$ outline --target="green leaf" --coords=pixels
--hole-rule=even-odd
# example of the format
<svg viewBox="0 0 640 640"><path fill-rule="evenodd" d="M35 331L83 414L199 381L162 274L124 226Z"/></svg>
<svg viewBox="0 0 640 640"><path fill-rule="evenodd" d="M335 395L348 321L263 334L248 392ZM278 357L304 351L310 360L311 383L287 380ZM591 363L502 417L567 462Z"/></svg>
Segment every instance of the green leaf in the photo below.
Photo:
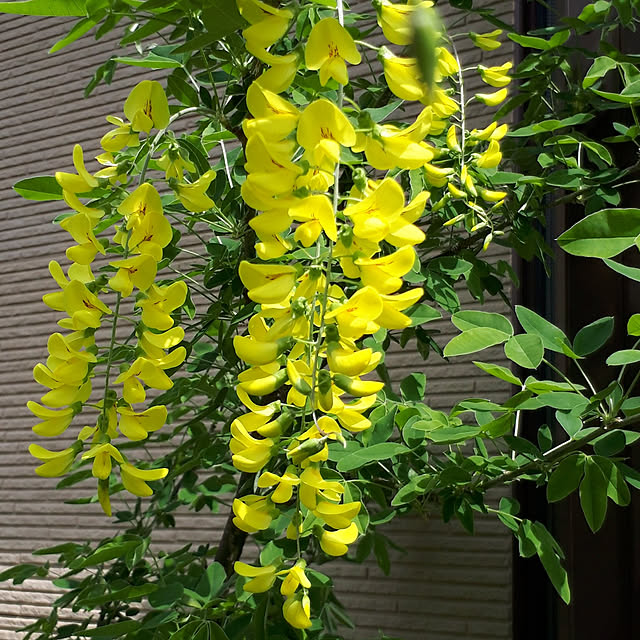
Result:
<svg viewBox="0 0 640 640"><path fill-rule="evenodd" d="M627 325L627 331L628 335L633 336L640 336L640 314L633 314L629 319Z"/></svg>
<svg viewBox="0 0 640 640"><path fill-rule="evenodd" d="M95 629L86 629L82 631L82 635L94 638L117 638L122 636L125 634L138 629L140 625L139 621L127 620L126 621L118 622L94 628Z"/></svg>
<svg viewBox="0 0 640 640"><path fill-rule="evenodd" d="M570 601L570 589L567 574L560 561L561 551L556 541L543 525L538 522L533 522L531 526L534 547L547 574L557 592L567 605Z"/></svg>
<svg viewBox="0 0 640 640"><path fill-rule="evenodd" d="M124 64L141 67L155 69L176 68L181 66L180 62L174 59L157 55L150 51L144 58L122 57L117 57L113 58L114 61Z"/></svg>
<svg viewBox="0 0 640 640"><path fill-rule="evenodd" d="M605 457L594 456L594 460L602 472L607 482L607 496L619 506L628 506L631 500L630 490L623 475L614 462Z"/></svg>
<svg viewBox="0 0 640 640"><path fill-rule="evenodd" d="M609 259L603 259L604 263L610 268L620 274L635 281L640 282L640 269L624 265Z"/></svg>
<svg viewBox="0 0 640 640"><path fill-rule="evenodd" d="M14 585L18 585L38 574L43 571L43 566L34 564L20 564L0 572L0 582L8 580L12 580Z"/></svg>
<svg viewBox="0 0 640 640"><path fill-rule="evenodd" d="M525 381L526 388L535 393L539 394L552 391L571 391L575 390L582 391L586 388L581 385L575 383L571 384L563 382L559 382L547 380L538 380L531 376L529 376Z"/></svg>
<svg viewBox="0 0 640 640"><path fill-rule="evenodd" d="M402 380L400 387L402 396L405 400L419 402L423 400L426 388L426 376L422 373L413 373Z"/></svg>
<svg viewBox="0 0 640 640"><path fill-rule="evenodd" d="M542 50L546 50L550 48L550 42L538 37L522 35L513 33L507 33L508 37L513 41L525 48L529 48Z"/></svg>
<svg viewBox="0 0 640 640"><path fill-rule="evenodd" d="M558 422L569 436L571 439L582 429L583 424L578 414L580 412L568 411L564 411L559 409L555 411L555 416Z"/></svg>
<svg viewBox="0 0 640 640"><path fill-rule="evenodd" d="M75 24L66 36L55 43L49 51L49 54L53 54L79 39L94 27L98 23L94 20L89 18L84 18Z"/></svg>
<svg viewBox="0 0 640 640"><path fill-rule="evenodd" d="M246 21L242 17L239 12L236 3L225 0L209 0L205 6L206 6L202 13L202 20L210 36L217 40L227 36L246 25Z"/></svg>
<svg viewBox="0 0 640 640"><path fill-rule="evenodd" d="M600 529L605 520L607 508L607 488L608 482L603 474L601 469L592 458L586 457L584 478L580 484L580 502L586 520L591 530L595 533Z"/></svg>
<svg viewBox="0 0 640 640"><path fill-rule="evenodd" d="M225 631L214 621L208 621L209 631L209 636L210 640L229 640L229 638Z"/></svg>
<svg viewBox="0 0 640 640"><path fill-rule="evenodd" d="M84 568L97 565L116 558L125 556L128 551L132 550L140 544L141 539L129 540L121 540L115 539L104 544L98 548L91 554L81 562L79 568Z"/></svg>
<svg viewBox="0 0 640 640"><path fill-rule="evenodd" d="M461 331L465 331L476 328L489 328L494 329L509 335L513 335L513 328L508 318L501 314L470 310L468 311L461 311L452 315L451 320L454 325Z"/></svg>
<svg viewBox="0 0 640 640"><path fill-rule="evenodd" d="M29 200L44 201L59 200L63 200L62 189L53 176L39 176L24 179L19 181L13 185L13 189L22 197Z"/></svg>
<svg viewBox="0 0 640 640"><path fill-rule="evenodd" d="M466 441L479 435L483 431L483 427L476 427L465 425L454 427L446 427L429 432L427 436L429 439L435 443L442 444L452 444Z"/></svg>
<svg viewBox="0 0 640 640"><path fill-rule="evenodd" d="M625 434L620 430L616 429L604 434L590 443L593 445L595 453L600 456L608 457L613 456L621 452L627 444Z"/></svg>
<svg viewBox="0 0 640 640"><path fill-rule="evenodd" d="M443 316L437 309L425 304L419 304L408 314L411 319L411 326L416 326L439 319Z"/></svg>
<svg viewBox="0 0 640 640"><path fill-rule="evenodd" d="M563 459L552 473L547 484L547 500L550 502L556 502L565 498L576 490L577 490L584 473L585 457L582 453L573 454Z"/></svg>
<svg viewBox="0 0 640 640"><path fill-rule="evenodd" d="M170 640L193 640L197 631L202 624L202 620L195 620L190 622L176 631L171 633Z"/></svg>
<svg viewBox="0 0 640 640"><path fill-rule="evenodd" d="M613 333L614 325L614 317L605 317L591 323L580 330L574 338L573 349L578 356L586 356L600 349L609 339Z"/></svg>
<svg viewBox="0 0 640 640"><path fill-rule="evenodd" d="M640 350L626 349L615 352L606 359L606 364L610 366L620 366L640 362Z"/></svg>
<svg viewBox="0 0 640 640"><path fill-rule="evenodd" d="M496 364L473 361L473 364L487 373L504 381L518 386L522 386L522 381L517 377L507 368Z"/></svg>
<svg viewBox="0 0 640 640"><path fill-rule="evenodd" d="M581 85L585 89L592 86L599 79L605 76L610 71L617 67L616 61L606 56L600 56L595 59L592 65L586 74Z"/></svg>
<svg viewBox="0 0 640 640"><path fill-rule="evenodd" d="M387 441L393 432L395 425L395 418L397 411L396 404L389 409L384 405L374 409L369 416L373 426L362 433L362 441L365 446L376 444Z"/></svg>
<svg viewBox="0 0 640 640"><path fill-rule="evenodd" d="M22 15L50 16L86 16L85 4L86 6L86 0L24 0L26 1L8 2L0 2L0 12L4 13Z"/></svg>
<svg viewBox="0 0 640 640"><path fill-rule="evenodd" d="M495 345L501 344L510 338L510 334L494 329L486 327L478 327L466 331L455 337L448 343L444 349L444 353L445 357L450 357L474 353Z"/></svg>
<svg viewBox="0 0 640 640"><path fill-rule="evenodd" d="M340 460L337 465L338 471L346 472L356 470L367 464L377 461L391 458L395 456L407 453L411 451L408 447L399 443L382 443L363 448L349 454Z"/></svg>
<svg viewBox="0 0 640 640"><path fill-rule="evenodd" d="M581 412L590 403L585 397L577 393L558 391L560 392L548 392L539 395L537 399L542 405L562 410Z"/></svg>
<svg viewBox="0 0 640 640"><path fill-rule="evenodd" d="M599 211L591 214L578 222L558 237L558 243L565 251L572 255L588 257L610 258L619 254L634 245L635 238L640 234L640 209L628 209L614 208Z"/></svg>
<svg viewBox="0 0 640 640"><path fill-rule="evenodd" d="M614 102L630 105L640 102L640 81L635 81L624 88L619 94L617 93L603 91L592 89L592 91L601 97Z"/></svg>
<svg viewBox="0 0 640 640"><path fill-rule="evenodd" d="M545 348L559 353L563 353L562 344L569 345L568 337L557 327L528 308L521 306L516 306L516 315L524 330L529 334L537 335L541 338Z"/></svg>
<svg viewBox="0 0 640 640"><path fill-rule="evenodd" d="M536 369L540 364L544 355L544 348L542 340L538 335L528 334L521 334L510 338L505 345L504 350L506 357L523 368L532 369Z"/></svg>
<svg viewBox="0 0 640 640"><path fill-rule="evenodd" d="M173 582L165 585L156 590L154 593L150 594L148 599L151 606L158 609L164 609L174 607L181 601L184 592L184 588L182 584L178 582Z"/></svg>

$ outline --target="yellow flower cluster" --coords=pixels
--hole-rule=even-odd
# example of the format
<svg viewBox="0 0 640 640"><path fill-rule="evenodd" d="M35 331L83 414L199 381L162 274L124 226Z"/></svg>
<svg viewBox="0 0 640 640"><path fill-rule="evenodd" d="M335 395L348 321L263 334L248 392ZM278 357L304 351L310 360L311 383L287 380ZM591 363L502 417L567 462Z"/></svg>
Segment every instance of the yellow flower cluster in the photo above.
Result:
<svg viewBox="0 0 640 640"><path fill-rule="evenodd" d="M155 283L157 268L173 235L171 226L164 214L160 194L150 183L143 182L116 206L121 221L112 242L96 237L96 228L105 217L105 211L83 204L79 198L90 198L92 190L112 187L117 181L126 182L127 174L121 172L111 154L129 146L139 146L139 132L149 133L152 128L164 129L169 123L168 103L161 85L154 81L144 81L135 86L123 108L129 122L109 116L108 120L118 126L103 137L101 143L105 152L98 160L110 166L92 175L86 170L81 147L77 144L72 152L76 174L57 172L56 179L63 191L64 200L75 212L59 223L77 243L66 251L71 264L66 273L56 261L50 262L50 272L61 291L44 295L47 306L68 315L57 323L70 333L53 333L48 342L49 359L34 368L34 379L49 390L41 398L41 404L30 401L28 407L40 421L33 429L38 436L51 437L63 434L85 406L93 406L100 411L96 425L83 427L73 445L62 451L50 451L36 444L30 446L30 453L43 463L35 471L45 477L60 476L69 470L86 442L91 445L81 458L92 461L92 474L98 481L98 497L105 514L110 515L109 481L114 461L118 466L123 487L136 496L148 496L153 493L147 482L161 479L168 474L167 468L137 469L113 443L119 434L132 441L142 440L163 426L167 417L167 407L158 404L145 410L133 407L145 401L145 387L166 390L174 384L165 372L180 365L186 357L186 348L177 345L184 339L184 329L174 326L171 314L184 303L188 289L182 280L163 286ZM141 311L136 352L140 356L112 382L123 385L122 398L109 386L117 321L122 300L133 295L135 289L138 293L135 305ZM174 172L176 194L187 209L200 210L211 202L204 192L213 177L211 171L190 185ZM108 281L94 276L90 267L98 253L104 255L108 252L120 256L101 269L112 273ZM112 319L111 343L102 354L94 337L105 316ZM93 405L89 401L92 390L91 381L102 368L105 381L103 397ZM116 292L114 312L100 300L99 293Z"/></svg>
<svg viewBox="0 0 640 640"><path fill-rule="evenodd" d="M406 126L378 124L354 109L343 109L343 86L349 83L348 64L360 64L361 56L349 31L342 25L340 5L337 19L320 11L304 46L304 54L274 55L295 17L288 8L275 8L259 0L236 0L240 11L250 25L243 31L247 51L269 67L250 85L246 96L250 117L243 122L247 176L240 190L245 203L258 213L249 222L257 237L255 261L240 263L239 275L257 309L248 322L246 334L234 337L235 354L249 367L238 376L237 395L248 411L232 422L230 447L235 468L256 475L255 492L233 500L234 525L250 534L286 525L286 536L298 543L292 567L283 568L281 559L259 567L236 562L236 572L247 579L243 589L252 593L267 591L282 577L283 616L295 629L311 627L309 585L301 549L314 549L314 539L327 556L342 556L362 532L359 517L363 509L336 470L328 467L331 443L341 443L372 426L367 415L384 383L366 378L381 361L381 354L361 342L380 330L402 330L412 323L405 311L421 299L424 290L404 285L417 260L414 247L425 241L425 233L417 224L432 194L423 189L408 203L396 173L420 170L425 184L440 192L439 201L430 208L435 213L450 200L460 199L475 217L482 209L474 199L499 204L506 194L491 190L483 170L495 168L501 157L499 142L507 130L494 122L482 131L466 132L462 75L456 53L443 44L435 49L433 85L426 85L417 60L379 48L386 84L398 99L423 102L424 107L414 122ZM419 10L429 10L433 2L401 4L375 0L379 24L391 44L402 46L412 43L412 15ZM317 70L319 84L334 94L319 92L301 109L282 95L291 85L302 62L304 75ZM390 172L380 179L368 179L364 172L347 193L340 193L341 159L361 152L372 169ZM483 80L499 93L476 97L489 105L505 99L510 63L497 68L478 67ZM488 34L481 43L486 46L497 34ZM429 135L439 146L424 140Z"/></svg>

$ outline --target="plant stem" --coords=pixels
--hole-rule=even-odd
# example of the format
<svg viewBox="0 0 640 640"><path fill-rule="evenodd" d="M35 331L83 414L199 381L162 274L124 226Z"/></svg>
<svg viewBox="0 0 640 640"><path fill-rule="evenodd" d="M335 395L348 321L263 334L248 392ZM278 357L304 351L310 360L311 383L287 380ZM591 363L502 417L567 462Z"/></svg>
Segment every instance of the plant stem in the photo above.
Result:
<svg viewBox="0 0 640 640"><path fill-rule="evenodd" d="M553 463L570 453L580 449L585 445L607 432L613 425L616 429L620 429L634 425L640 421L640 414L623 419L614 419L610 422L606 422L594 431L580 438L573 440L568 440L546 452L541 459L530 462L517 469L504 473L496 477L483 481L472 486L472 490L478 490L483 491L494 486L505 484L518 479L521 476L533 471L538 471L541 465Z"/></svg>

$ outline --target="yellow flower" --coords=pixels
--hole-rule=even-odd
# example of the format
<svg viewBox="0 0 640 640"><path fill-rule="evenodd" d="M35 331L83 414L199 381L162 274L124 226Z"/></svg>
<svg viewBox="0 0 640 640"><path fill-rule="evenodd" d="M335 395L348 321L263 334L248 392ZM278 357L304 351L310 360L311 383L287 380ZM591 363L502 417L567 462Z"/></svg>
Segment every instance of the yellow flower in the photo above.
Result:
<svg viewBox="0 0 640 640"><path fill-rule="evenodd" d="M277 94L285 91L289 88L295 77L299 66L299 59L297 55L295 57L283 56L284 60L272 65L269 69L266 70L254 81L264 89Z"/></svg>
<svg viewBox="0 0 640 640"><path fill-rule="evenodd" d="M73 163L78 175L61 172L56 172L55 177L56 180L63 190L75 194L88 192L98 186L98 182L86 169L84 163L82 147L77 143L73 150Z"/></svg>
<svg viewBox="0 0 640 640"><path fill-rule="evenodd" d="M283 605L283 615L285 619L293 628L300 629L308 629L312 624L310 617L310 600L308 596L298 594L288 597Z"/></svg>
<svg viewBox="0 0 640 640"><path fill-rule="evenodd" d="M484 51L492 51L500 47L501 43L497 39L502 33L502 29L497 29L491 32L483 34L478 34L472 31L469 35L474 44Z"/></svg>
<svg viewBox="0 0 640 640"><path fill-rule="evenodd" d="M281 586L281 594L288 597L293 595L301 585L305 589L309 589L311 584L305 573L306 562L303 560L299 560L294 566L287 570L279 572L280 575L286 574L286 576Z"/></svg>
<svg viewBox="0 0 640 640"><path fill-rule="evenodd" d="M127 297L132 293L134 286L141 291L146 291L152 284L156 275L157 267L156 261L152 256L143 254L139 256L108 263L113 267L118 269L117 273L109 279L109 284L112 289L122 294L122 296Z"/></svg>
<svg viewBox="0 0 640 640"><path fill-rule="evenodd" d="M165 351L178 345L184 338L185 332L181 327L174 327L162 333L154 333L150 331L143 331L141 338L139 338L139 345L149 359L162 359L165 355Z"/></svg>
<svg viewBox="0 0 640 640"><path fill-rule="evenodd" d="M287 265L253 264L246 261L241 261L239 269L239 274L243 284L248 290L248 295L250 299L261 304L276 304L282 302L288 298L295 284L296 272L295 267Z"/></svg>
<svg viewBox="0 0 640 640"><path fill-rule="evenodd" d="M313 195L303 199L297 204L289 209L289 215L295 220L302 222L295 231L294 238L304 246L309 247L315 242L323 231L332 242L337 242L337 230L335 217L332 204L328 197L321 195Z"/></svg>
<svg viewBox="0 0 640 640"><path fill-rule="evenodd" d="M407 245L388 255L377 258L358 258L354 263L360 268L362 285L374 287L380 294L389 294L394 292L402 286L403 282L401 278L411 270L415 261L415 251L411 246Z"/></svg>
<svg viewBox="0 0 640 640"><path fill-rule="evenodd" d="M343 529L349 527L352 522L361 510L362 504L358 501L348 503L338 504L327 501L320 501L313 512L316 516L322 519L326 524L335 529Z"/></svg>
<svg viewBox="0 0 640 640"><path fill-rule="evenodd" d="M508 71L513 67L512 62L509 61L500 66L492 67L486 67L482 65L477 66L483 81L491 86L499 88L508 86L512 78L508 75Z"/></svg>
<svg viewBox="0 0 640 640"><path fill-rule="evenodd" d="M354 128L340 109L326 99L319 99L307 106L300 117L297 132L297 141L305 150L313 166L324 167L326 162L330 163L332 167L340 158L340 145L351 147L356 143L356 136Z"/></svg>
<svg viewBox="0 0 640 640"><path fill-rule="evenodd" d="M163 405L160 405L151 407L144 411L138 413L134 411L129 407L117 407L117 411L120 415L119 426L120 431L128 440L137 441L147 438L149 433L160 429L164 424L167 418L167 408Z"/></svg>
<svg viewBox="0 0 640 640"><path fill-rule="evenodd" d="M158 81L144 80L136 85L127 98L124 105L124 113L131 123L131 128L135 131L142 131L149 133L152 128L163 129L169 125L169 109L167 99L163 89Z"/></svg>
<svg viewBox="0 0 640 640"><path fill-rule="evenodd" d="M362 375L374 369L380 361L381 354L373 351L369 348L358 350L347 349L341 348L338 342L333 342L329 344L327 351L327 361L332 373L340 373L349 376L357 376Z"/></svg>
<svg viewBox="0 0 640 640"><path fill-rule="evenodd" d="M98 480L98 488L97 493L99 502L104 513L111 518L112 512L109 491L109 480Z"/></svg>
<svg viewBox="0 0 640 640"><path fill-rule="evenodd" d="M242 186L242 196L249 206L256 209L267 210L278 204L272 202L273 196L286 193L292 190L297 176L302 172L301 168L290 160L294 145L291 141L280 141L266 140L260 133L256 133L249 138L246 147L246 159L245 168L249 175Z"/></svg>
<svg viewBox="0 0 640 640"><path fill-rule="evenodd" d="M339 482L325 480L317 466L313 465L307 467L300 476L300 499L303 505L311 510L316 509L318 504L318 497L336 502L340 501L344 492L344 488ZM339 429L334 420L335 427Z"/></svg>
<svg viewBox="0 0 640 640"><path fill-rule="evenodd" d="M29 451L32 456L44 462L35 469L36 474L42 477L57 477L63 475L69 470L82 447L82 443L76 442L70 447L61 451L50 451L36 444L29 445Z"/></svg>
<svg viewBox="0 0 640 640"><path fill-rule="evenodd" d="M144 226L147 216L152 215L163 216L163 209L160 196L156 189L150 183L143 183L127 196L118 207L118 212L124 216L127 223L126 228L129 230Z"/></svg>
<svg viewBox="0 0 640 640"><path fill-rule="evenodd" d="M132 465L127 463L120 463L120 470L122 482L125 489L134 495L141 497L152 496L153 492L146 482L159 480L167 476L168 472L168 468L144 469L146 470L139 469Z"/></svg>
<svg viewBox="0 0 640 640"><path fill-rule="evenodd" d="M285 368L280 369L276 362L271 364L258 367L253 367L240 373L238 377L239 384L238 391L243 391L252 396L262 396L272 393L282 386L287 380L287 372Z"/></svg>
<svg viewBox="0 0 640 640"><path fill-rule="evenodd" d="M275 503L285 503L292 499L293 491L293 487L298 485L301 481L296 474L296 468L290 465L282 476L267 472L263 473L258 480L258 487L265 488L276 486L276 488L271 495L271 500Z"/></svg>
<svg viewBox="0 0 640 640"><path fill-rule="evenodd" d="M242 32L247 50L260 59L269 64L269 57L265 50L279 40L286 32L293 15L289 10L277 8L259 0L240 0L236 3L241 14L251 25Z"/></svg>
<svg viewBox="0 0 640 640"><path fill-rule="evenodd" d="M215 177L216 172L212 170L208 170L193 183L178 183L175 187L176 194L183 205L188 211L195 212L200 212L205 211L215 206L215 203L206 194L207 189Z"/></svg>
<svg viewBox="0 0 640 640"><path fill-rule="evenodd" d="M266 496L251 495L234 499L232 507L235 516L233 520L234 525L239 529L248 533L254 533L258 531L267 529L270 525L273 518L278 512Z"/></svg>
<svg viewBox="0 0 640 640"><path fill-rule="evenodd" d="M502 201L507 195L507 192L501 191L495 191L482 188L478 189L480 195L482 199L488 202L494 203Z"/></svg>
<svg viewBox="0 0 640 640"><path fill-rule="evenodd" d="M240 421L234 420L231 425L231 440L229 446L232 453L232 460L233 464L238 470L249 473L256 473L262 469L271 458L274 442L271 438L257 439L250 435Z"/></svg>
<svg viewBox="0 0 640 640"><path fill-rule="evenodd" d="M379 325L387 329L403 329L411 325L411 319L400 312L408 308L417 303L424 294L423 288L415 288L396 295L380 295L383 303L383 308L381 313L376 320Z"/></svg>
<svg viewBox="0 0 640 640"><path fill-rule="evenodd" d="M187 292L187 285L182 281L178 281L166 286L162 286L152 285L146 293L147 297L137 301L135 306L142 308L142 322L148 327L163 331L172 327L173 323L170 313L184 304Z"/></svg>
<svg viewBox="0 0 640 640"><path fill-rule="evenodd" d="M69 191L63 191L63 199L68 206L78 212L87 216L94 226L104 215L104 210L88 207L81 202L76 194Z"/></svg>
<svg viewBox="0 0 640 640"><path fill-rule="evenodd" d="M348 300L343 304L327 313L325 317L329 320L335 318L342 338L358 339L366 333L374 333L380 328L374 321L380 314L382 310L382 301L378 292L372 287L368 286L359 290Z"/></svg>
<svg viewBox="0 0 640 640"><path fill-rule="evenodd" d="M497 167L502 159L502 155L498 141L491 140L486 151L477 157L475 163L477 167L488 169Z"/></svg>
<svg viewBox="0 0 640 640"><path fill-rule="evenodd" d="M384 73L387 84L392 93L403 100L419 101L427 98L430 89L422 81L416 59L396 56L384 46L380 51L380 55L382 59Z"/></svg>
<svg viewBox="0 0 640 640"><path fill-rule="evenodd" d="M62 434L70 425L75 413L73 409L69 407L64 409L57 410L42 406L37 403L32 401L27 401L27 408L42 421L32 427L33 431L38 435L48 437L52 437Z"/></svg>
<svg viewBox="0 0 640 640"><path fill-rule="evenodd" d="M430 103L434 113L437 117L447 119L459 110L458 104L442 89L436 88ZM431 134L438 135L433 125L432 126ZM442 127L444 130L444 121Z"/></svg>
<svg viewBox="0 0 640 640"><path fill-rule="evenodd" d="M404 207L404 192L398 183L391 178L386 178L380 184L370 195L360 202L346 207L344 213L352 219L354 223L353 231L355 236L376 243L384 239L390 230L390 226L400 215Z"/></svg>
<svg viewBox="0 0 640 640"><path fill-rule="evenodd" d="M347 404L341 402L335 403L331 410L336 416L339 422L343 427L351 432L356 433L363 431L371 427L371 421L361 414L370 408L377 401L377 395L372 394L370 395L361 397L354 401Z"/></svg>
<svg viewBox="0 0 640 640"><path fill-rule="evenodd" d="M107 479L111 473L112 465L112 458L116 460L118 463L123 464L124 460L120 452L111 443L95 444L90 450L83 454L82 459L89 459L93 458L92 475L99 479Z"/></svg>
<svg viewBox="0 0 640 640"><path fill-rule="evenodd" d="M63 299L64 309L70 317L70 322L64 322L64 328L71 328L75 330L79 330L89 328L99 328L102 315L111 313L110 309L103 304L95 294L91 293L83 283L77 280L71 280L63 292Z"/></svg>
<svg viewBox="0 0 640 640"><path fill-rule="evenodd" d="M124 383L123 396L127 403L134 404L145 400L146 395L142 382L151 388L163 390L171 389L173 382L164 371L179 366L184 360L186 356L186 348L179 346L161 359L150 359L139 356L130 367L119 375L115 382L116 384Z"/></svg>
<svg viewBox="0 0 640 640"><path fill-rule="evenodd" d="M167 180L171 178L178 180L182 180L184 172L194 173L196 172L196 168L193 163L184 157L175 149L167 149L157 161L158 168L165 170L165 177Z"/></svg>
<svg viewBox="0 0 640 640"><path fill-rule="evenodd" d="M305 64L309 70L319 70L320 83L323 87L331 77L339 83L345 86L349 81L346 62L357 65L361 62L361 57L352 38L346 29L334 18L329 17L321 20L314 25L308 39L305 50Z"/></svg>
<svg viewBox="0 0 640 640"><path fill-rule="evenodd" d="M246 99L248 110L255 118L243 121L243 129L248 138L259 132L267 139L280 140L286 138L296 126L299 118L299 110L289 102L263 86L257 82L253 82L247 91Z"/></svg>
<svg viewBox="0 0 640 640"><path fill-rule="evenodd" d="M448 179L447 178L455 172L453 168L439 167L428 163L424 165L425 172L425 176L430 184L436 187L441 187L448 183Z"/></svg>
<svg viewBox="0 0 640 640"><path fill-rule="evenodd" d="M492 93L479 93L475 94L476 99L488 106L496 106L501 103L506 99L508 92L506 88L504 88Z"/></svg>
<svg viewBox="0 0 640 640"><path fill-rule="evenodd" d="M459 66L456 59L448 50L443 47L436 47L435 52L437 61L435 78L437 82L444 78L449 77L459 72Z"/></svg>
<svg viewBox="0 0 640 640"><path fill-rule="evenodd" d="M111 116L106 116L106 120L117 127L111 130L104 135L100 142L103 149L108 152L117 152L127 146L132 147L136 147L140 145L138 132L133 130L131 124L117 117Z"/></svg>
<svg viewBox="0 0 640 640"><path fill-rule="evenodd" d="M340 530L332 531L323 530L320 540L321 547L326 554L332 556L341 556L347 553L348 549L347 545L355 541L358 536L358 530L355 523L351 523L348 527Z"/></svg>
<svg viewBox="0 0 640 640"><path fill-rule="evenodd" d="M273 585L276 579L276 567L273 565L268 565L264 567L255 567L237 560L234 564L234 571L241 576L251 578L251 580L246 581L243 586L243 590L250 593L262 593L268 591Z"/></svg>
<svg viewBox="0 0 640 640"><path fill-rule="evenodd" d="M411 44L413 40L411 22L411 17L413 13L418 7L429 8L433 7L433 3L429 0L413 4L395 4L386 0L379 0L373 2L378 14L378 22L382 29L384 35L391 43L404 46Z"/></svg>
<svg viewBox="0 0 640 640"><path fill-rule="evenodd" d="M94 260L96 253L106 254L103 246L96 238L93 232L93 222L83 213L79 213L64 219L60 222L60 227L67 231L78 244L67 249L66 254L67 258L71 261L83 265L88 265Z"/></svg>

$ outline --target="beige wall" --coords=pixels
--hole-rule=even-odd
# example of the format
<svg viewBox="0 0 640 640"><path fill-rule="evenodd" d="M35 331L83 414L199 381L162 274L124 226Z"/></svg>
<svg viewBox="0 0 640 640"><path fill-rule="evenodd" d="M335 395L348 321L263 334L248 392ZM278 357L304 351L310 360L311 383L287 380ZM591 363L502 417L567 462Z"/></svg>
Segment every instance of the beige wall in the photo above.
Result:
<svg viewBox="0 0 640 640"><path fill-rule="evenodd" d="M97 42L87 38L49 58L45 52L65 30L63 20L0 16L3 35L0 49L0 172L0 342L0 570L17 562L33 561L30 550L68 540L97 540L111 531L111 524L94 505L66 505L62 502L78 494L71 491L53 492L53 481L36 477L27 447L32 440L32 418L24 403L41 395L31 376L32 365L46 357L46 340L57 318L41 301L41 294L53 288L47 270L48 260L61 258L68 243L67 234L50 222L63 209L56 203L29 203L16 196L10 186L19 179L70 169L72 144L81 143L88 156L98 152L98 139L108 127L103 116L121 111L122 101L142 70L119 67L112 87L101 86L86 102L81 93L95 67L111 55L111 41ZM479 519L476 537L467 536L457 524L443 525L436 512L428 521L413 519L394 524L386 533L408 552L398 555L388 579L372 563L331 565L327 568L338 582L339 592L358 625L358 638L376 637L378 629L407 640L481 639L504 640L510 639L511 602L510 537L492 520ZM505 390L462 358L449 365L432 356L424 363L413 350L391 355L388 362L397 380L413 371L424 371L428 378L427 400L436 408L447 408L463 396L501 397ZM0 582L0 640L19 639L18 628L46 612L56 590L47 582L32 579L20 586ZM171 546L188 542L212 542L224 521L222 516L184 514L175 530L157 532L156 539ZM440 322L442 345L452 334L450 323ZM490 301L484 309L505 312L500 302ZM502 18L509 20L510 3L501 2ZM471 26L477 32L487 25ZM497 53L502 63L504 50ZM508 259L507 252L496 255Z"/></svg>

